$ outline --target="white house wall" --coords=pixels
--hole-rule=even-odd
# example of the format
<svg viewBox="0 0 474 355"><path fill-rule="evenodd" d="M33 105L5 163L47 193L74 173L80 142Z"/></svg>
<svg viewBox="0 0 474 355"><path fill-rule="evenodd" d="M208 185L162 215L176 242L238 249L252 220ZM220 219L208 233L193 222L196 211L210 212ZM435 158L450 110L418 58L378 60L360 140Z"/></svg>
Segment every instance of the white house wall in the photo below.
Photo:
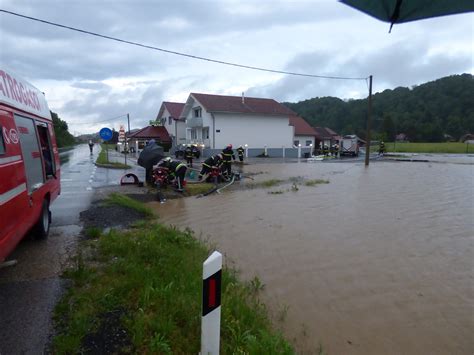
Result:
<svg viewBox="0 0 474 355"><path fill-rule="evenodd" d="M186 142L186 123L183 121L174 121L176 129L176 140L177 144L185 144Z"/></svg>
<svg viewBox="0 0 474 355"><path fill-rule="evenodd" d="M194 109L200 107L201 109L202 126L195 127L198 142L203 143L210 148L221 149L230 143L235 147L247 144L249 148L262 148L266 146L270 148L292 147L293 143L294 127L289 125L289 117L285 116L259 115L253 115L234 113L209 113L194 97L190 96L186 104L188 109L186 116L187 121L194 117ZM209 140L203 139L202 133L202 129L209 126ZM186 138L190 141L191 128L186 125Z"/></svg>
<svg viewBox="0 0 474 355"><path fill-rule="evenodd" d="M169 135L174 137L176 133L175 132L174 121L172 120L171 124L169 124L169 120L170 114L166 107L165 108L162 115L158 117L159 120L164 119L165 121L163 126L165 127L168 132Z"/></svg>
<svg viewBox="0 0 474 355"><path fill-rule="evenodd" d="M308 146L306 143L306 141L311 141L312 146L314 147L315 145L315 137L313 136L295 135L293 141L297 141L298 140L302 147Z"/></svg>
<svg viewBox="0 0 474 355"><path fill-rule="evenodd" d="M186 126L185 122L181 121L177 121L171 118L171 124L169 119L171 115L166 106L161 116L158 117L158 121L164 119L164 123L163 125L172 139L174 144L186 144Z"/></svg>
<svg viewBox="0 0 474 355"><path fill-rule="evenodd" d="M231 114L215 113L215 148L225 147L228 143L236 147L247 144L249 148L262 148L266 146L269 148L291 147L293 142L293 127L289 125L289 118L284 116L271 116L238 114ZM209 134L212 136L212 127Z"/></svg>

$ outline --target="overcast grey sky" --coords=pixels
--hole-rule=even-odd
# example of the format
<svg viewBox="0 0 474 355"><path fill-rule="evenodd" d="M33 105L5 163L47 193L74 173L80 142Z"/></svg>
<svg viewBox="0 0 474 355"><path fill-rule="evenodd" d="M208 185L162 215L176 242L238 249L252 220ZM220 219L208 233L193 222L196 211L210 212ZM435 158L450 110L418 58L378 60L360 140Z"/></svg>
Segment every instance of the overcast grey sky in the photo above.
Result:
<svg viewBox="0 0 474 355"><path fill-rule="evenodd" d="M469 72L473 74L474 17L472 13L444 17L397 25L388 33L389 25L332 0L259 0L176 0L172 1L132 0L103 1L99 0L0 0L0 8L49 21L147 45L219 60L272 69L321 75L359 77L374 76L374 92L401 86L410 86L437 79L444 76ZM368 92L366 81L346 81L298 77L249 70L196 60L116 42L0 13L0 62L45 92L51 109L68 122L72 133L91 133L105 126L117 129L125 120L121 118L112 121L97 123L130 112L132 128L141 127L156 116L162 101L184 102L190 92L254 96L294 102L320 96L335 96L346 99L366 97Z"/></svg>

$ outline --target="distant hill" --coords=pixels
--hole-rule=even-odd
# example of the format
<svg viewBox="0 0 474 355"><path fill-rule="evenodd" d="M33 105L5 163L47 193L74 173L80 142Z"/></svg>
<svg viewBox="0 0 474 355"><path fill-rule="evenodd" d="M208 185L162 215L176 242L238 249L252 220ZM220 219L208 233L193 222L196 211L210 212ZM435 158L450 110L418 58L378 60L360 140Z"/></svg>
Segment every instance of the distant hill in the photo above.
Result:
<svg viewBox="0 0 474 355"><path fill-rule="evenodd" d="M393 140L396 134L405 133L411 141L439 142L446 140L447 134L456 140L465 134L474 132L474 80L471 74L449 76L411 88L400 87L373 95L373 125L374 139ZM346 101L333 97L319 97L295 103L283 103L295 111L313 126L327 126L342 134L356 134L361 137L365 137L368 99Z"/></svg>

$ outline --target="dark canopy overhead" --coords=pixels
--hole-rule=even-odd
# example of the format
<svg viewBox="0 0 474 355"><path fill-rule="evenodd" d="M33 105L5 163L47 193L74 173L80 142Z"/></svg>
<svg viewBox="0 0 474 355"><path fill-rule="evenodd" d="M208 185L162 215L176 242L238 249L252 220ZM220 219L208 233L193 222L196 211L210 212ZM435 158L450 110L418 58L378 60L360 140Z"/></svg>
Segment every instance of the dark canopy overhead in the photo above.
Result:
<svg viewBox="0 0 474 355"><path fill-rule="evenodd" d="M429 18L447 15L470 12L474 11L474 0L339 0L346 4L378 19L392 24L401 23Z"/></svg>

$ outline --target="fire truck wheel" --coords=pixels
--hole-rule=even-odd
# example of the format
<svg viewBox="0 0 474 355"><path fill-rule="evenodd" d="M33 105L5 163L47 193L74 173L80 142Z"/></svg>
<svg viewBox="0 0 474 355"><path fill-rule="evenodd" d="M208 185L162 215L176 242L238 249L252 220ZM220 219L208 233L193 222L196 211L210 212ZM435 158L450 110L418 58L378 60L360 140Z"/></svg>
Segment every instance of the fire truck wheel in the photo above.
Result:
<svg viewBox="0 0 474 355"><path fill-rule="evenodd" d="M42 210L39 218L34 228L34 234L36 239L44 239L48 237L50 227L51 219L51 213L49 209L49 203L48 199L43 201Z"/></svg>

